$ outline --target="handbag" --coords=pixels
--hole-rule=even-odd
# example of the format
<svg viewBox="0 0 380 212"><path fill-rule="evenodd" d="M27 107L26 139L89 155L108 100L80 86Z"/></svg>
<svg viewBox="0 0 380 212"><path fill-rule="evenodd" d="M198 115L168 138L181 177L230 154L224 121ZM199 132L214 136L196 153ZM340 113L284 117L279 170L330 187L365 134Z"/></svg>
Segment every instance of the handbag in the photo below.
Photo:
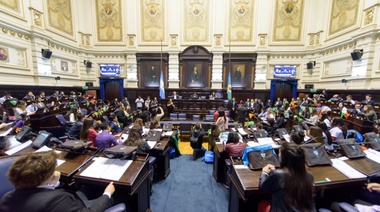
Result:
<svg viewBox="0 0 380 212"><path fill-rule="evenodd" d="M299 147L304 150L305 154L306 164L308 166L329 165L333 164L332 163L328 156L326 151L324 147L321 143L311 143L307 144L304 144Z"/></svg>
<svg viewBox="0 0 380 212"><path fill-rule="evenodd" d="M340 144L343 154L350 159L365 157L366 155L360 147L360 146L357 142L356 143L354 138L350 139L344 139L339 141L338 143Z"/></svg>
<svg viewBox="0 0 380 212"><path fill-rule="evenodd" d="M272 146L270 145L260 145L262 146L258 146L250 148L251 151L248 153L249 165L250 169L256 170L261 169L265 166L269 164L271 164L275 166L276 167L280 167L279 159L278 158Z"/></svg>

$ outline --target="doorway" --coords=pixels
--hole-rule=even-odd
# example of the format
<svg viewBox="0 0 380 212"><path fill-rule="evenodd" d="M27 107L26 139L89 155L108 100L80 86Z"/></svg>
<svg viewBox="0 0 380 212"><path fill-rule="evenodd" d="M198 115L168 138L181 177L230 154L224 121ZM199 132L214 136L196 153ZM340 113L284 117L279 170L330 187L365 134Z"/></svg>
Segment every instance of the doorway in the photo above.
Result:
<svg viewBox="0 0 380 212"><path fill-rule="evenodd" d="M120 101L124 96L123 78L118 78L120 79L100 79L99 84L100 82L100 98L104 100L106 100L113 101L116 97Z"/></svg>

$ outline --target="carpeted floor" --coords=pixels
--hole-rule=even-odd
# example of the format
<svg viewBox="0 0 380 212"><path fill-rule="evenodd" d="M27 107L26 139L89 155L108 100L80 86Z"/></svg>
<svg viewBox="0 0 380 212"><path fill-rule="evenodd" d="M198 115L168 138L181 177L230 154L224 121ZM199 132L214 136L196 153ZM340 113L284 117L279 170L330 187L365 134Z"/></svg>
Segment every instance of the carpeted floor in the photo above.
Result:
<svg viewBox="0 0 380 212"><path fill-rule="evenodd" d="M153 184L153 193L151 197L151 208L153 212L223 212L228 211L228 196L229 191L221 184L216 182L212 174L213 165L204 163L201 158L195 161L192 160L192 156L188 154L184 154L177 158L171 159L170 164L171 172L167 179L157 182ZM186 143L181 141L180 145Z"/></svg>

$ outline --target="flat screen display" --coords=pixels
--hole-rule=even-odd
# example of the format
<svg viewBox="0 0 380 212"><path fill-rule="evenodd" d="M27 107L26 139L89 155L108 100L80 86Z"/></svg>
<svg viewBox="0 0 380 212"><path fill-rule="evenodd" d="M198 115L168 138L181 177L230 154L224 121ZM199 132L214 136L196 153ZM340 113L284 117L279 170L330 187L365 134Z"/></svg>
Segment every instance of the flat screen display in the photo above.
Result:
<svg viewBox="0 0 380 212"><path fill-rule="evenodd" d="M274 78L296 78L296 66L292 65L275 65L274 68Z"/></svg>
<svg viewBox="0 0 380 212"><path fill-rule="evenodd" d="M100 76L107 77L119 77L120 75L120 65L114 64L101 64L100 67Z"/></svg>

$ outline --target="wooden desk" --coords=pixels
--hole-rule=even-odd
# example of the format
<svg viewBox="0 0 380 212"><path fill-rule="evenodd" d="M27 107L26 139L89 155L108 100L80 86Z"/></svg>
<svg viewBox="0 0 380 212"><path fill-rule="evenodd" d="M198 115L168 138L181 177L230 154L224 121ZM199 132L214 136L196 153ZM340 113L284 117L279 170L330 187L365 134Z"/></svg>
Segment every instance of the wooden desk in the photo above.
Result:
<svg viewBox="0 0 380 212"><path fill-rule="evenodd" d="M223 182L225 178L224 174L225 158L221 154L223 151L224 145L222 144L216 144L214 147L213 152L214 150L214 156L213 171L213 175L216 181L219 182Z"/></svg>
<svg viewBox="0 0 380 212"><path fill-rule="evenodd" d="M252 203L251 199L256 200L260 199L260 195L257 194L264 194L259 189L259 179L262 171L253 171L249 169L237 169L233 166L231 167L230 182L229 209L230 212L241 211L253 211L257 209L252 207ZM325 178L329 178L331 182L316 183L315 187L317 191L320 190L355 185L366 182L366 178L358 179L350 179L331 166L320 166L316 167L308 167L307 170L313 174L315 183L316 182L325 180Z"/></svg>
<svg viewBox="0 0 380 212"><path fill-rule="evenodd" d="M175 135L179 132L173 130L173 134L169 137L164 137L163 139L159 141L160 145L159 147L155 146L150 150L149 155L156 157L156 171L155 171L158 175L159 180L160 179L166 179L166 178L170 173L171 172L170 167L170 145L169 143L170 137Z"/></svg>
<svg viewBox="0 0 380 212"><path fill-rule="evenodd" d="M131 206L131 211L135 211L142 212L151 211L150 206L150 187L149 170L149 166L147 161L133 161L123 175L118 181L114 181L115 191L114 196L126 198L125 203ZM98 179L81 176L79 175L94 161L91 161L87 166L74 175L74 180L77 185L104 185L105 188L109 184L110 180ZM128 198L131 201L127 201Z"/></svg>

